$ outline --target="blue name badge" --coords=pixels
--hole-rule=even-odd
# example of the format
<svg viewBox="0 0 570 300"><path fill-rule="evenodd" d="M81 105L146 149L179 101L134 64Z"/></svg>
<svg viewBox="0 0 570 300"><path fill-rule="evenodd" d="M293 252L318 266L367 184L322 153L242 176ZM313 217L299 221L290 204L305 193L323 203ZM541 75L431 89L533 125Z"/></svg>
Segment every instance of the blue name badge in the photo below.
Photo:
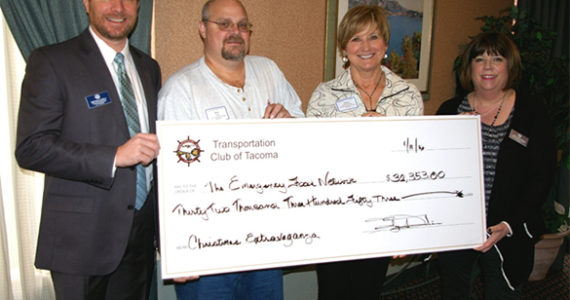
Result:
<svg viewBox="0 0 570 300"><path fill-rule="evenodd" d="M111 103L111 100L107 91L102 92L91 95L85 97L89 109L93 109Z"/></svg>

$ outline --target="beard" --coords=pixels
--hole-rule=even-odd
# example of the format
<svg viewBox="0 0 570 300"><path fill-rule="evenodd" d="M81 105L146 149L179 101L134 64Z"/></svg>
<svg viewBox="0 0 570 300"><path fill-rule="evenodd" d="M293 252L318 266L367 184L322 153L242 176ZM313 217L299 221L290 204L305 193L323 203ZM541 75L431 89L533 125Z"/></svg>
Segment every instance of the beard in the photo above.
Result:
<svg viewBox="0 0 570 300"><path fill-rule="evenodd" d="M135 21L125 26L122 31L114 31L108 28L103 24L95 22L90 23L96 30L100 35L110 40L121 40L127 38L134 29L136 24L136 19Z"/></svg>
<svg viewBox="0 0 570 300"><path fill-rule="evenodd" d="M222 47L221 53L223 58L227 60L240 60L244 58L246 54L245 43L244 39L238 35L233 35L224 40L224 47ZM234 46L228 49L225 46L226 42L240 42L242 47L238 49L238 48Z"/></svg>

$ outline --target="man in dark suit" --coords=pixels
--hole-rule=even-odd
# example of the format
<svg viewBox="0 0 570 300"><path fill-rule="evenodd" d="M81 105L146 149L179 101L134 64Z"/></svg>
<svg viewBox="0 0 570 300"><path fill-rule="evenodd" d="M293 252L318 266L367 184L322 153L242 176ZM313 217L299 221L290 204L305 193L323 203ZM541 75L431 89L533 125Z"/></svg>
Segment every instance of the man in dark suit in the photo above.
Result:
<svg viewBox="0 0 570 300"><path fill-rule="evenodd" d="M51 270L57 299L147 299L154 266L155 204L152 163L159 151L158 140L155 135L156 103L162 77L157 62L128 43L128 36L135 26L138 14L139 0L83 0L90 23L90 27L78 36L63 43L37 49L30 55L22 88L17 134L16 159L21 167L45 173L45 186L35 265L39 268Z"/></svg>

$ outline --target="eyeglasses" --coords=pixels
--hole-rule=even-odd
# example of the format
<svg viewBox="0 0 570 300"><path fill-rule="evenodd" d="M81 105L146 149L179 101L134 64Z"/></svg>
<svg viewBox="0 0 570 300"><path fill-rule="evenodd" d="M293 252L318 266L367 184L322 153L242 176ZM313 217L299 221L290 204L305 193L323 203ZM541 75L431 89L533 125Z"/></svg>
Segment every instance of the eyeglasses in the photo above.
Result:
<svg viewBox="0 0 570 300"><path fill-rule="evenodd" d="M250 32L252 27L254 25L246 21L241 21L237 23L235 23L229 20L222 20L218 21L204 20L204 22L209 22L218 25L219 29L223 31L231 31L233 30L235 25L237 25L238 30L241 32Z"/></svg>

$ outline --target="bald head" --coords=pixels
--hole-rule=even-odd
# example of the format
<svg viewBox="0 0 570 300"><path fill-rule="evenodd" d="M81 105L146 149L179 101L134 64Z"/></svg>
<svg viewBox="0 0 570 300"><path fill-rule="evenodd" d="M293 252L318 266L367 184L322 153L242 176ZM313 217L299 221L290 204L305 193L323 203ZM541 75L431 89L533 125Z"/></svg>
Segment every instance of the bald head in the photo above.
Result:
<svg viewBox="0 0 570 300"><path fill-rule="evenodd" d="M202 21L205 21L210 19L210 9L212 5L221 5L223 6L231 2L239 4L243 10L243 11L247 17L247 12L244 5L238 0L208 0L204 5L202 9Z"/></svg>
<svg viewBox="0 0 570 300"><path fill-rule="evenodd" d="M234 0L210 0L204 5L203 14L203 20L199 22L199 32L204 44L204 53L207 63L211 66L220 68L224 66L242 66L244 58L249 51L249 47L251 31L249 25L248 17L244 8L240 1Z"/></svg>

